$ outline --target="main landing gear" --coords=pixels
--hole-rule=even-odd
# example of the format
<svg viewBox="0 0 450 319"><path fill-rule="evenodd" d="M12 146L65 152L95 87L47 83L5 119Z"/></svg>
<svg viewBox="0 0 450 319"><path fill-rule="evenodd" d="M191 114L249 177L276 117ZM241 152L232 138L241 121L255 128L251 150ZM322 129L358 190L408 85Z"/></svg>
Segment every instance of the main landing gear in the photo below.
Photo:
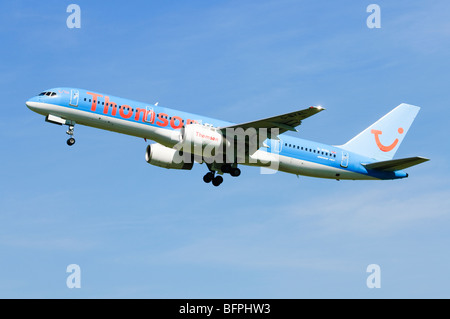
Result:
<svg viewBox="0 0 450 319"><path fill-rule="evenodd" d="M215 176L215 172L209 172L205 175L204 175L203 179L205 183L210 183L211 181L213 185L217 187L218 186L223 182L223 177L219 175L217 176Z"/></svg>
<svg viewBox="0 0 450 319"><path fill-rule="evenodd" d="M216 170L215 170L211 167L209 167L211 171L204 175L203 180L206 183L210 183L211 181L213 185L217 187L218 186L223 183L223 177L220 175L214 175L216 174ZM241 174L241 170L238 168L229 164L225 164L221 166L220 171L223 173L229 173L232 177L237 177Z"/></svg>
<svg viewBox="0 0 450 319"><path fill-rule="evenodd" d="M75 140L73 136L74 134L74 125L69 125L69 128L67 132L65 133L68 134L70 136L68 140L67 141L67 145L72 146L75 142Z"/></svg>
<svg viewBox="0 0 450 319"><path fill-rule="evenodd" d="M234 177L238 177L241 173L241 170L239 168L235 167L234 167L230 164L226 164L222 165L221 169L223 173L228 173L232 176Z"/></svg>

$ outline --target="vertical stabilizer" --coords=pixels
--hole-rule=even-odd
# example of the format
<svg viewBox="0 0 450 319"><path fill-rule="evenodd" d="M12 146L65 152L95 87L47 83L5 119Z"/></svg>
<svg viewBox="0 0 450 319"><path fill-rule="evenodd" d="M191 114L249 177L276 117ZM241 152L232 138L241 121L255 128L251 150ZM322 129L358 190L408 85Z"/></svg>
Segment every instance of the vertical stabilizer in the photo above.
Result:
<svg viewBox="0 0 450 319"><path fill-rule="evenodd" d="M416 116L420 109L420 107L403 103L397 107L373 124L345 144L339 147L345 150L363 155L380 161L389 160L393 158Z"/></svg>

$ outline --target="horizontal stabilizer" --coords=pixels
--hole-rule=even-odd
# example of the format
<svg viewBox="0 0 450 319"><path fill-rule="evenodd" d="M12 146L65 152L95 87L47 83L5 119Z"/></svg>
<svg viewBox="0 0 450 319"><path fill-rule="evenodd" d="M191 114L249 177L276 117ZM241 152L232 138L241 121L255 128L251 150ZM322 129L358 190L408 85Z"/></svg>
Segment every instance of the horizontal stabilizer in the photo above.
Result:
<svg viewBox="0 0 450 319"><path fill-rule="evenodd" d="M367 169L374 170L389 171L393 171L402 170L409 167L420 164L424 162L429 161L429 159L422 157L412 157L410 158L406 158L393 160L383 161L367 164L361 164Z"/></svg>

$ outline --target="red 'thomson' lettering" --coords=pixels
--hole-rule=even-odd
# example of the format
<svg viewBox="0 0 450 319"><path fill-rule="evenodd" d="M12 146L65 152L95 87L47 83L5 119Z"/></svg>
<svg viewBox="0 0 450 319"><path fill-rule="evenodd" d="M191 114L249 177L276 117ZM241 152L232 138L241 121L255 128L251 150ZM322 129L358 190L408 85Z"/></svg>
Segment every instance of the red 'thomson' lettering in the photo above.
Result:
<svg viewBox="0 0 450 319"><path fill-rule="evenodd" d="M185 125L197 123L197 121L189 119L185 120L179 116L174 116L169 119L169 115L164 113L157 114L152 110L137 107L137 108L127 105L118 106L116 102L111 101L109 96L104 95L104 101L100 101L103 95L91 92L85 92L92 96L91 103L91 111L96 112L98 105L103 105L102 114L109 114L111 108L111 116L117 117L117 110L119 107L119 117L125 119L132 119L137 122L155 124L161 127L166 127L170 124L173 129L179 129ZM217 139L214 137L204 135L202 138L207 138L213 140Z"/></svg>

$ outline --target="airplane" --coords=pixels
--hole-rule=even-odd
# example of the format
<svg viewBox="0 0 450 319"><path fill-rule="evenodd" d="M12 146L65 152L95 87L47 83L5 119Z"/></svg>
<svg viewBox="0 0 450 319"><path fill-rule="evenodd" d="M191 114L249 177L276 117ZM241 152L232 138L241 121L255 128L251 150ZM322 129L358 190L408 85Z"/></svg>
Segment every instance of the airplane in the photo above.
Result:
<svg viewBox="0 0 450 319"><path fill-rule="evenodd" d="M287 135L286 132L299 132L296 128L306 119L324 110L322 106L314 106L284 114L245 123L237 124L160 106L156 103L150 104L77 88L59 87L44 91L26 101L26 106L33 111L44 116L46 121L55 124L69 126L66 132L69 136L67 143L70 147L75 143L74 128L76 124L112 131L154 141L146 147L145 159L149 164L168 169L191 170L195 162L207 165L208 171L203 178L204 182L219 186L223 181L223 175L228 174L235 178L242 173L238 165L257 166L274 171L280 171L297 175L339 180L392 180L409 177L404 169L430 160L419 156L397 159L393 159L395 154L419 111L419 106L402 103L366 129L344 144L340 145L328 145Z"/></svg>

